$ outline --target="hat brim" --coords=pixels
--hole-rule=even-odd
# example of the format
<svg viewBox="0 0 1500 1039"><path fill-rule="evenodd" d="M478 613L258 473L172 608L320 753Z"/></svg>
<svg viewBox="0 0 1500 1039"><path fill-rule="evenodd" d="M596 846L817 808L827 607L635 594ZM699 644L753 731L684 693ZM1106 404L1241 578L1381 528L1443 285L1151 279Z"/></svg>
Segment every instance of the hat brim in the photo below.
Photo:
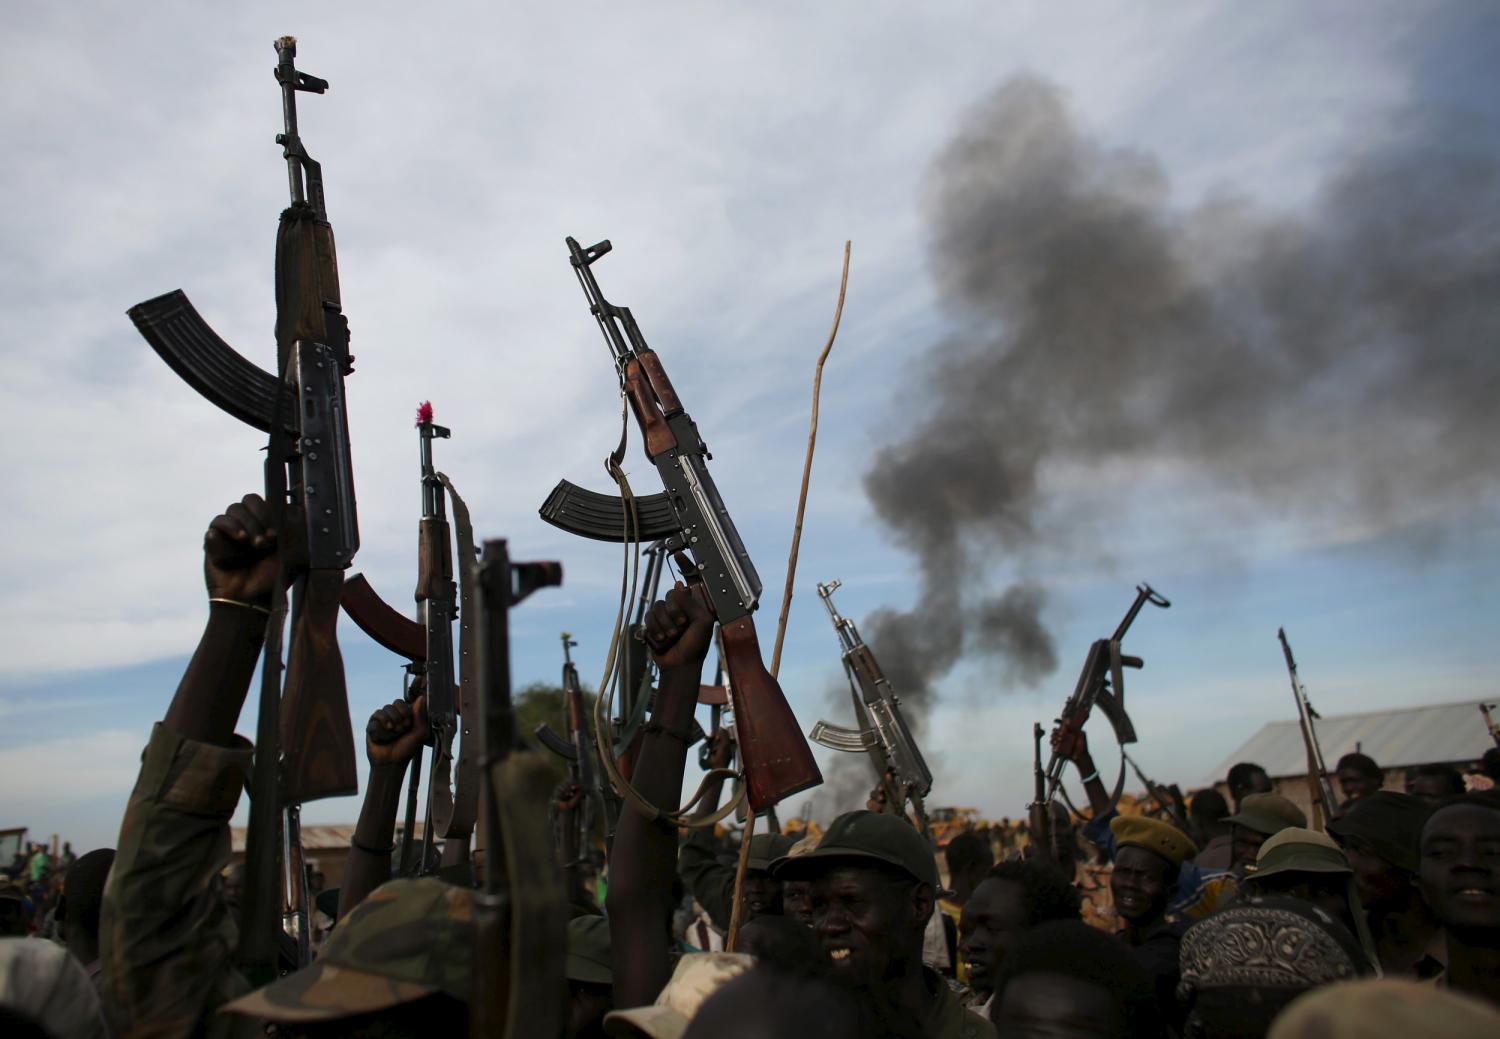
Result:
<svg viewBox="0 0 1500 1039"><path fill-rule="evenodd" d="M1258 867L1253 871L1246 874L1246 879L1252 879L1273 876L1286 873L1310 873L1336 875L1338 874L1353 875L1353 870L1346 866L1338 866L1331 863L1302 865L1298 864L1284 864L1262 869Z"/></svg>
<svg viewBox="0 0 1500 1039"><path fill-rule="evenodd" d="M784 856L772 861L770 871L776 880L798 880L819 875L842 861L852 865L879 866L893 868L919 882L931 885L936 892L941 886L934 878L917 876L907 866L894 856L885 856L872 852L836 847L822 847L798 856Z"/></svg>
<svg viewBox="0 0 1500 1039"><path fill-rule="evenodd" d="M654 1039L680 1039L686 1031L689 1022L687 1018L674 1008L663 1004L609 1012L604 1019L604 1028L609 1035L634 1036L633 1028L642 1031Z"/></svg>
<svg viewBox="0 0 1500 1039"><path fill-rule="evenodd" d="M424 985L330 964L316 962L224 1005L221 1012L253 1016L280 1023L318 1022L374 1012L417 1000L441 991L440 987Z"/></svg>
<svg viewBox="0 0 1500 1039"><path fill-rule="evenodd" d="M1229 824L1238 826L1266 836L1271 836L1283 829L1294 827L1296 823L1260 815L1256 813L1239 813L1226 817L1223 821Z"/></svg>

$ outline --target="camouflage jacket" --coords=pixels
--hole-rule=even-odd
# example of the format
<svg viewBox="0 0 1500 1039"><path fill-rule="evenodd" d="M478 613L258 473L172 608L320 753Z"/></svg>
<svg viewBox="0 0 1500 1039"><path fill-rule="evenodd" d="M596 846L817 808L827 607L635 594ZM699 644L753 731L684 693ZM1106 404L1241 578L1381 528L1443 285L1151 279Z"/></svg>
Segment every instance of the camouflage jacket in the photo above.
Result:
<svg viewBox="0 0 1500 1039"><path fill-rule="evenodd" d="M218 1007L250 989L232 962L238 939L237 923L223 899L219 876L231 857L229 822L243 789L253 756L250 744L237 738L234 747L220 747L185 739L158 722L144 753L141 770L125 812L116 857L104 894L100 931L100 950L108 1010L123 1039L200 1036L222 1039L263 1034L263 1027L251 1019L215 1014Z"/></svg>

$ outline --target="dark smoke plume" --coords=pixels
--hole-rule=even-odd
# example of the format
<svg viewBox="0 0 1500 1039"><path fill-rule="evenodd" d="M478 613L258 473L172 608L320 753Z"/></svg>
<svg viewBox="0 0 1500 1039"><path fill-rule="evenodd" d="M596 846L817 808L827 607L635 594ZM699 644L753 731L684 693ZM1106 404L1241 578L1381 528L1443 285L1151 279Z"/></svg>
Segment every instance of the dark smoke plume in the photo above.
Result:
<svg viewBox="0 0 1500 1039"><path fill-rule="evenodd" d="M901 407L909 433L880 451L864 485L880 519L922 565L921 600L911 616L883 610L869 621L869 638L915 716L964 649L993 656L1020 682L1034 682L1056 667L1042 587L1022 581L992 601L961 590L983 584L993 555L1024 575L1040 549L1107 555L1108 518L1062 528L1049 521L1049 474L1155 469L1278 516L1329 521L1378 532L1494 502L1496 444L1500 442L1500 174L1491 127L1448 113L1408 112L1377 129L1377 138L1328 176L1303 214L1271 216L1245 201L1221 196L1189 210L1172 205L1165 171L1148 155L1105 147L1079 132L1054 86L1018 77L971 112L936 163L928 189L932 270L953 332L922 359L925 381Z"/></svg>

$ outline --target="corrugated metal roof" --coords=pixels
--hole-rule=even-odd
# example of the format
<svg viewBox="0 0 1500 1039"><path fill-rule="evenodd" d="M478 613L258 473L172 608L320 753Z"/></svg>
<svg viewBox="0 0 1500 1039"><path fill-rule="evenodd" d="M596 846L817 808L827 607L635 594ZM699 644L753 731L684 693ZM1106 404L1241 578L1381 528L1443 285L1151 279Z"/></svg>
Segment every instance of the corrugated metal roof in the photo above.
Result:
<svg viewBox="0 0 1500 1039"><path fill-rule="evenodd" d="M304 851L309 853L323 851L348 851L355 829L355 825L312 825L304 824L301 828L302 844ZM242 853L245 849L246 827L233 827L231 831L232 853ZM414 837L419 839L422 833L422 821L418 820L414 829ZM398 839L400 829L398 825Z"/></svg>
<svg viewBox="0 0 1500 1039"><path fill-rule="evenodd" d="M1314 723L1327 767L1332 771L1338 758L1358 748L1383 767L1399 768L1432 763L1460 763L1476 761L1495 744L1485 726L1476 701L1324 717ZM1306 754L1296 719L1266 724L1222 764L1208 780L1220 782L1234 763L1247 761L1262 765L1273 778L1306 773Z"/></svg>

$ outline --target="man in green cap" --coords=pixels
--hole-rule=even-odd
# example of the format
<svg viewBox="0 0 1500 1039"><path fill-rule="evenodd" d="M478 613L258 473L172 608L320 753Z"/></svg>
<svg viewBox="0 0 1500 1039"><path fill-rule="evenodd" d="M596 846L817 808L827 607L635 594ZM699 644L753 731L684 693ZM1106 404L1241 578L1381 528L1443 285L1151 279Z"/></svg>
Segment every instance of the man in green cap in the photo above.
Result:
<svg viewBox="0 0 1500 1039"><path fill-rule="evenodd" d="M610 937L608 921L600 915L581 915L569 922L567 953L564 971L569 990L568 1037L572 1039L602 1039L606 1034L603 1024L604 1016L613 1009L613 980Z"/></svg>
<svg viewBox="0 0 1500 1039"><path fill-rule="evenodd" d="M1328 831L1346 853L1384 975L1426 980L1442 972L1444 960L1441 926L1417 887L1422 829L1432 811L1418 797L1382 789L1353 802L1340 816L1329 823Z"/></svg>
<svg viewBox="0 0 1500 1039"><path fill-rule="evenodd" d="M732 913L737 865L720 862L715 853L712 827L704 826L688 830L679 852L678 873L688 891L708 915L714 927L727 934ZM777 833L763 833L752 836L743 887L745 921L760 915L779 915L783 913L782 884L769 874L770 863L788 853L797 839ZM710 746L708 765L713 769L727 769L732 759L733 744L722 731ZM718 806L723 780L710 780L699 815L709 815Z"/></svg>
<svg viewBox="0 0 1500 1039"><path fill-rule="evenodd" d="M1237 811L1225 820L1231 827L1231 870L1242 877L1248 866L1254 862L1259 849L1267 838L1289 827L1306 828L1307 822L1305 813L1288 799L1275 793L1258 793L1244 796Z"/></svg>
<svg viewBox="0 0 1500 1039"><path fill-rule="evenodd" d="M933 849L907 821L890 814L860 810L844 814L833 821L816 849L800 856L779 858L771 867L777 880L807 880L812 884L814 929L835 978L855 990L889 1027L892 1034L929 1036L935 1039L982 1039L996 1034L988 1021L964 1007L941 977L922 963L923 938L940 885Z"/></svg>
<svg viewBox="0 0 1500 1039"><path fill-rule="evenodd" d="M1250 898L1291 897L1318 907L1335 919L1357 938L1372 968L1378 959L1365 920L1365 915L1358 898L1353 872L1344 853L1334 841L1325 834L1303 827L1287 827L1264 841L1244 881L1243 890Z"/></svg>

